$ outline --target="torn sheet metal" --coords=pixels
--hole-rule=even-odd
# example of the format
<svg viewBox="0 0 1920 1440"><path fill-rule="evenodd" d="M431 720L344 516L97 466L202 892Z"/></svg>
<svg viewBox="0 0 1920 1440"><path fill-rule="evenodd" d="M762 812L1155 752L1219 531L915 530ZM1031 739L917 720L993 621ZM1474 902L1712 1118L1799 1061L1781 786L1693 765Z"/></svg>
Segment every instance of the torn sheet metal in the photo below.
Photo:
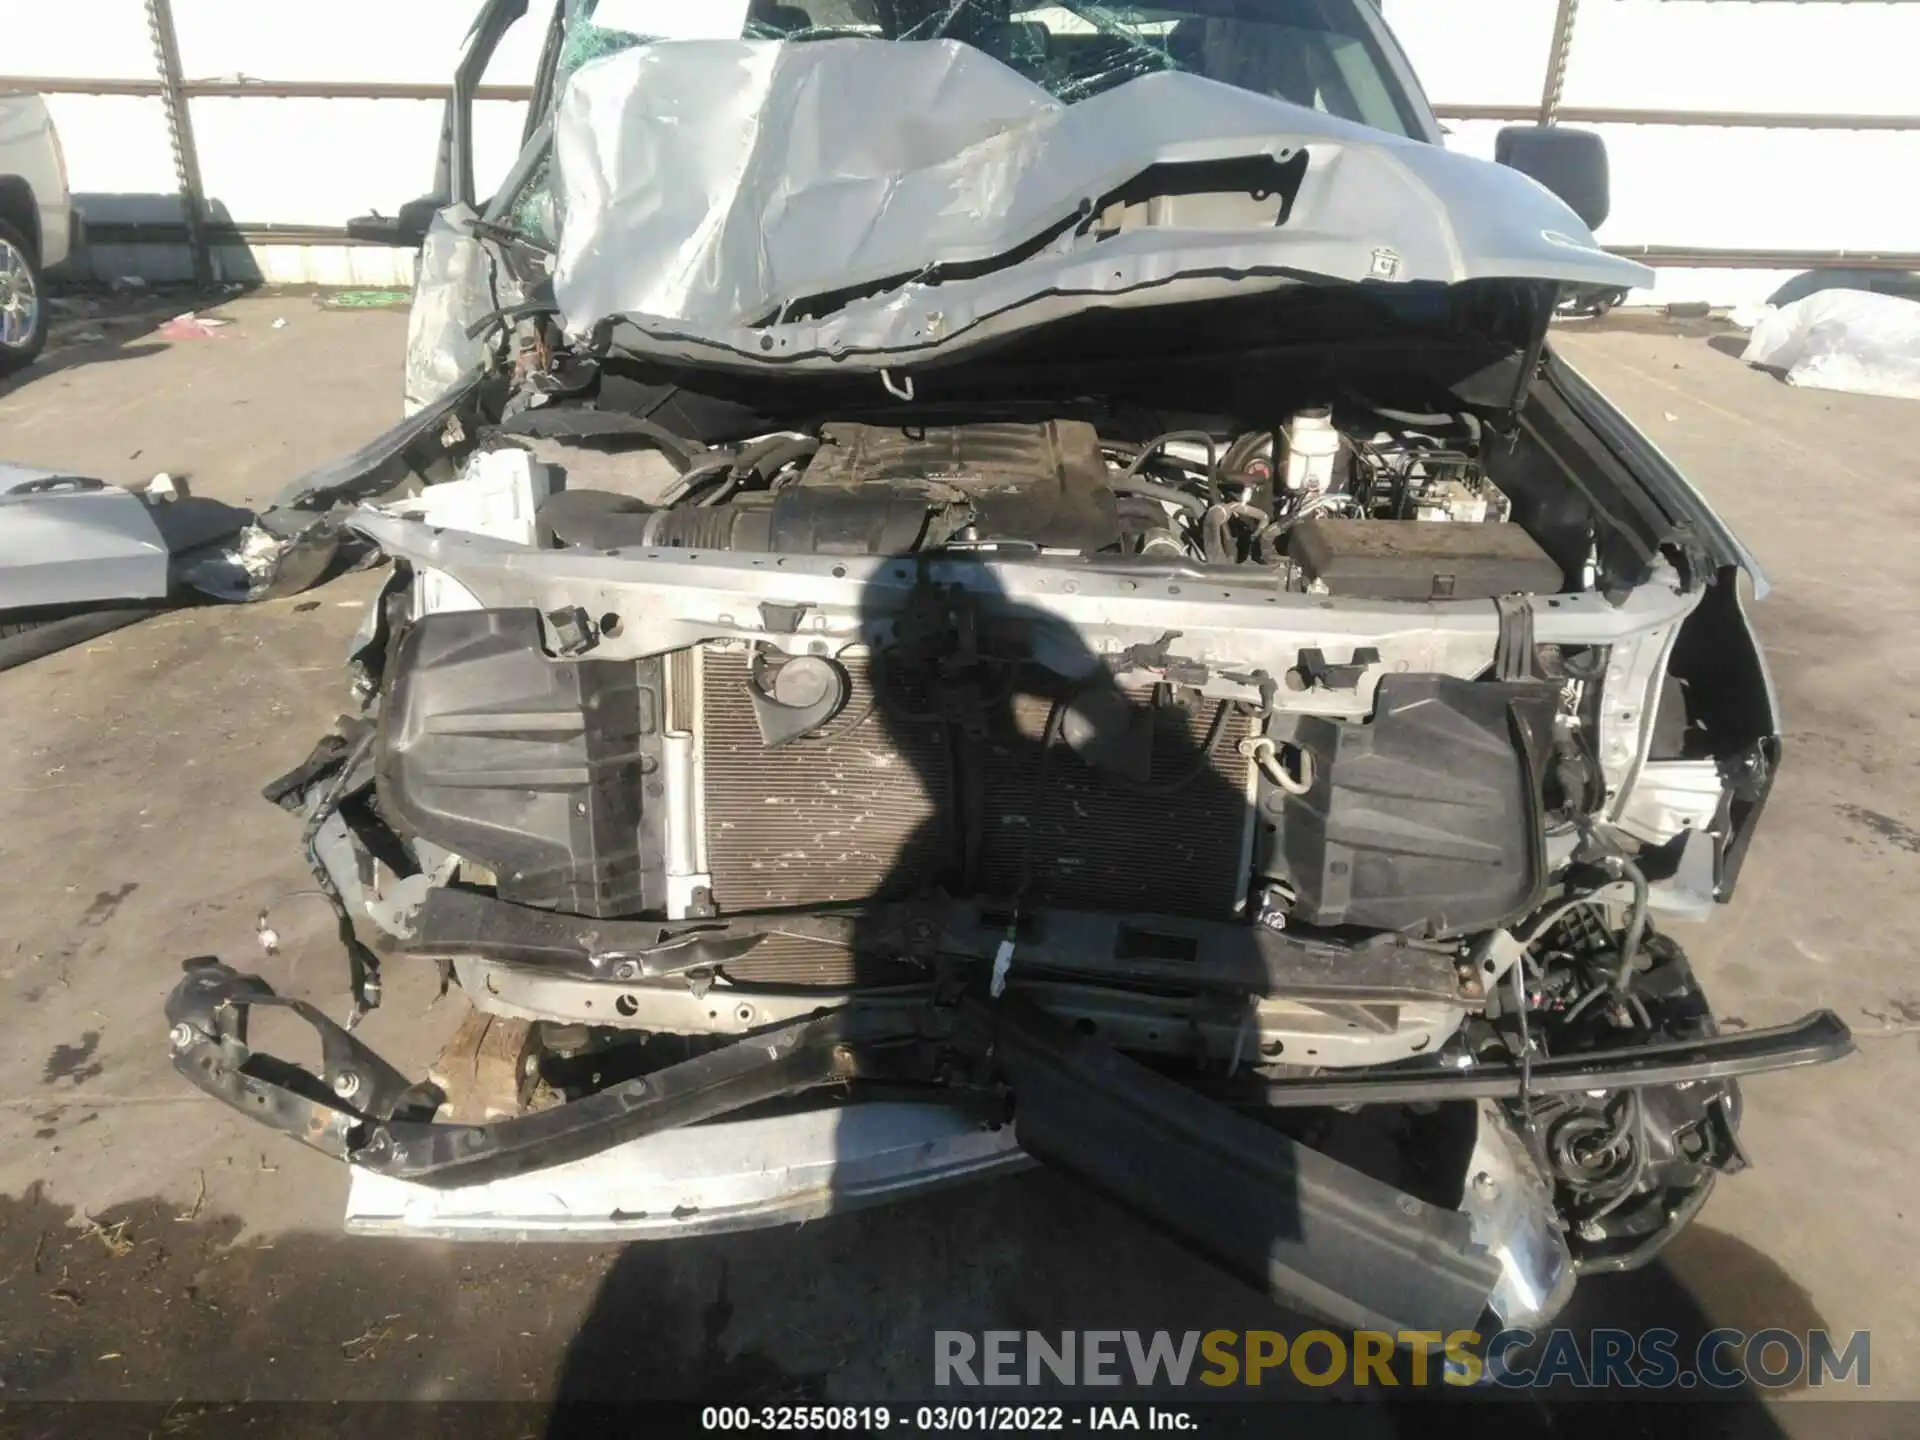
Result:
<svg viewBox="0 0 1920 1440"><path fill-rule="evenodd" d="M1492 277L1631 287L1651 284L1651 271L1607 254L1563 202L1519 172L1188 73L1149 74L1070 106L979 50L950 40L908 44L842 38L797 44L742 40L645 45L582 66L561 98L555 130L555 173L564 220L554 290L569 331L583 335L605 316L627 317L620 343L639 349L654 332L783 363L810 354L946 350L985 316L1048 292L1118 293L1200 274L1449 283ZM1239 159L1267 165L1276 194L1182 197L1182 214L1099 239L1089 223L1100 205L1153 167ZM830 321L770 323L795 303L866 289L888 292L834 308ZM965 266L976 274L924 284L936 268Z"/></svg>
<svg viewBox="0 0 1920 1440"><path fill-rule="evenodd" d="M1459 1209L1469 1216L1472 1240L1497 1260L1501 1272L1489 1296L1489 1305L1503 1326L1514 1328L1546 1325L1566 1306L1575 1287L1576 1272L1568 1246L1556 1223L1551 1187L1533 1156L1499 1105L1483 1099L1479 1104L1476 1143L1469 1159Z"/></svg>
<svg viewBox="0 0 1920 1440"><path fill-rule="evenodd" d="M181 579L185 584L213 598L234 603L252 603L299 594L319 581L331 565L342 534L337 527L323 523L312 526L289 540L258 524L250 524L228 543L208 550L183 569Z"/></svg>
<svg viewBox="0 0 1920 1440"><path fill-rule="evenodd" d="M477 218L470 206L460 205L436 213L423 243L416 287L410 312L404 377L406 414L410 416L456 390L469 372L489 362L494 336L469 334L476 322L522 300L520 287L507 274L496 253L471 232L471 222Z"/></svg>

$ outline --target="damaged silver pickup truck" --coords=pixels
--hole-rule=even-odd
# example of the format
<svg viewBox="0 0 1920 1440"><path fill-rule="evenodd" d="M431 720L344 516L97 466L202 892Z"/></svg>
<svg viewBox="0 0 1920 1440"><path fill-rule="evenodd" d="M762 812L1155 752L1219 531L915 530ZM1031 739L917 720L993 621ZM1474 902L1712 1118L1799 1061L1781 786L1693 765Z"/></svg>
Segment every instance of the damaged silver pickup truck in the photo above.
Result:
<svg viewBox="0 0 1920 1440"><path fill-rule="evenodd" d="M562 5L547 43L522 157L490 204L472 203L471 95L519 0L489 0L449 105L438 194L362 231L425 244L408 361L410 418L366 449L298 483L263 522L289 540L329 526L393 563L350 663L358 710L274 786L339 917L357 1014L379 1001L379 962L438 964L480 1011L535 1023L512 1113L468 1124L318 1011L216 963L189 969L167 1006L175 1064L199 1088L351 1165L354 1229L414 1235L660 1237L788 1221L1038 1161L1083 1179L1290 1305L1389 1331L1542 1322L1581 1275L1645 1263L1740 1164L1738 1076L1845 1055L1837 1017L1724 1036L1661 915L1703 917L1729 897L1781 756L1774 697L1737 585L1754 563L1697 494L1547 343L1556 305L1649 282L1591 236L1606 207L1604 157L1589 134L1511 131L1501 166L1450 153L1391 36L1366 0L1016 5L996 0L677 6L675 38L618 29L615 0ZM288 1006L320 1032L319 1074L248 1049L248 1012Z"/></svg>

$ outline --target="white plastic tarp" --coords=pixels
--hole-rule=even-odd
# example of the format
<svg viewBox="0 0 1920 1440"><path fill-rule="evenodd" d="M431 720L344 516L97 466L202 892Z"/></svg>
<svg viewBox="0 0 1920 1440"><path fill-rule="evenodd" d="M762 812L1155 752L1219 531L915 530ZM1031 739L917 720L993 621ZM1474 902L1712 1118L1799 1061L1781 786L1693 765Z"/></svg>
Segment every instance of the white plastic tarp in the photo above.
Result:
<svg viewBox="0 0 1920 1440"><path fill-rule="evenodd" d="M1796 386L1920 400L1920 300L1863 291L1834 289L1821 291L1758 316L1742 359L1748 363L1786 371L1787 382Z"/></svg>

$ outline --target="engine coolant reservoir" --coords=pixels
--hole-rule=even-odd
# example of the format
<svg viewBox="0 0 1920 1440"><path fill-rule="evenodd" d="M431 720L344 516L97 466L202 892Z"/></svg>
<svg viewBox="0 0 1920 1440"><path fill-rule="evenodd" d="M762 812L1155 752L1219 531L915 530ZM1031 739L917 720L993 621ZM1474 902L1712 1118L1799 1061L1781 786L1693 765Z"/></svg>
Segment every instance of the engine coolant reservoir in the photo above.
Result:
<svg viewBox="0 0 1920 1440"><path fill-rule="evenodd" d="M1335 460L1341 443L1339 434L1333 426L1329 409L1317 408L1298 412L1283 430L1286 448L1284 484L1289 493L1325 493L1332 484Z"/></svg>

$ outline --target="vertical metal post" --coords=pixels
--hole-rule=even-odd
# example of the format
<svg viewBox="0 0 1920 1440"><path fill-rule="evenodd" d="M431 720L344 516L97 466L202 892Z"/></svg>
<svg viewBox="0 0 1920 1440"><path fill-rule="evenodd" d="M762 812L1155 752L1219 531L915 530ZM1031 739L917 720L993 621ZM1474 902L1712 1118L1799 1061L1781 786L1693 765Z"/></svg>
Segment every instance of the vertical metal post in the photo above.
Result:
<svg viewBox="0 0 1920 1440"><path fill-rule="evenodd" d="M1570 51L1578 0L1559 0L1548 60L1538 123L1543 127L1553 125L1561 102L1566 70Z"/></svg>
<svg viewBox="0 0 1920 1440"><path fill-rule="evenodd" d="M177 179L188 229L195 281L204 287L212 282L212 259L206 238L203 189L171 8L171 0L145 0L156 63L164 89L164 100Z"/></svg>

